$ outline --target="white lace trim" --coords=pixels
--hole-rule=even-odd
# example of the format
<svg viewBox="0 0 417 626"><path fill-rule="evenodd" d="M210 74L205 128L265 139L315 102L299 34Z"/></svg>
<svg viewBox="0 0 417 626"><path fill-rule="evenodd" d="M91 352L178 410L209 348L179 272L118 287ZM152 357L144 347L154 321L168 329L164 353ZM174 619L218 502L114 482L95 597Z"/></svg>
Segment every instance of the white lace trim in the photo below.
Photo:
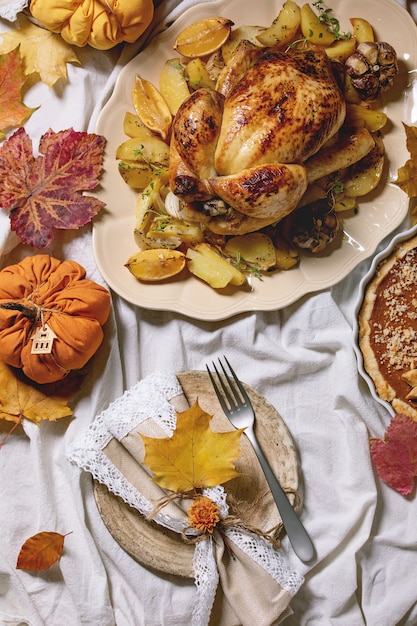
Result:
<svg viewBox="0 0 417 626"><path fill-rule="evenodd" d="M148 515L155 505L142 495L111 462L103 450L114 436L116 431L119 441L143 420L154 416L147 411L154 405L153 400L157 391L160 402L156 416L156 420L169 436L175 428L176 418L174 409L168 402L168 398L172 398L181 394L182 390L174 374L166 372L156 372L138 383L110 405L107 409L101 412L83 435L69 445L67 452L67 458L92 475L99 482L107 486L109 490L144 515ZM166 514L160 512L153 518L157 523L180 534L186 525L185 521L177 520ZM145 391L151 398L145 398ZM109 428L109 423L113 427L111 432Z"/></svg>
<svg viewBox="0 0 417 626"><path fill-rule="evenodd" d="M165 372L158 372L136 384L105 410L99 414L84 434L70 444L67 453L67 458L89 473L99 482L106 485L108 489L142 514L147 516L155 505L142 495L111 462L103 450L115 435L120 440L142 421L152 416L167 433L171 434L175 428L176 416L168 400L181 394L182 390L175 375ZM292 596L297 592L304 580L302 576L288 567L280 553L261 537L243 531L236 527L230 527L225 530L226 535L244 552L264 569L285 590ZM193 560L194 575L198 601L194 609L192 626L207 626L214 601L219 578L211 538L207 538L196 544ZM211 498L219 507L222 520L228 515L229 509L226 500L227 494L222 485L204 489L204 495ZM181 533L187 524L186 520L180 520L159 511L154 517L154 521L171 530Z"/></svg>
<svg viewBox="0 0 417 626"><path fill-rule="evenodd" d="M193 610L192 619L192 626L207 626L214 602L216 591L219 581L219 576L213 550L211 537L201 541L196 544L193 559L194 580L196 585L197 599Z"/></svg>
<svg viewBox="0 0 417 626"><path fill-rule="evenodd" d="M243 531L237 527L231 527L225 530L226 536L232 541L246 554L256 562L286 591L292 596L296 594L304 580L302 576L288 566L280 553L266 540L262 538Z"/></svg>
<svg viewBox="0 0 417 626"><path fill-rule="evenodd" d="M0 17L7 20L12 22L16 21L17 15L27 7L29 3L28 0L15 0L11 2L8 0L0 0Z"/></svg>
<svg viewBox="0 0 417 626"><path fill-rule="evenodd" d="M172 372L158 371L137 383L109 406L101 415L108 428L120 442L131 430L151 416L169 437L176 428L176 412L169 400L184 393L176 377Z"/></svg>

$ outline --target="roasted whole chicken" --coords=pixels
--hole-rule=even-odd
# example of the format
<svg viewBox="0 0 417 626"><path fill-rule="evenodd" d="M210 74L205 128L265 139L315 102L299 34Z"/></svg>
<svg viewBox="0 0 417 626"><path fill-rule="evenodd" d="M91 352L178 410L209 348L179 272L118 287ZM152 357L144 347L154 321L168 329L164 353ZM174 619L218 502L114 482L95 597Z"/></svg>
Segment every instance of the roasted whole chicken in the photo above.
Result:
<svg viewBox="0 0 417 626"><path fill-rule="evenodd" d="M228 222L231 226L230 235L236 232L232 216L241 224L239 232L249 232L280 221L297 207L310 182L307 164L337 134L345 119L346 104L325 51L315 46L284 51L273 48L260 48L246 41L238 46L231 60L218 75L216 90L202 88L196 91L182 104L173 121L170 151L170 187L174 194L183 200L190 218L193 212L214 215L212 206L225 206L229 212L228 218L219 223L219 233L228 234ZM366 150L370 150L374 142L370 139Z"/></svg>

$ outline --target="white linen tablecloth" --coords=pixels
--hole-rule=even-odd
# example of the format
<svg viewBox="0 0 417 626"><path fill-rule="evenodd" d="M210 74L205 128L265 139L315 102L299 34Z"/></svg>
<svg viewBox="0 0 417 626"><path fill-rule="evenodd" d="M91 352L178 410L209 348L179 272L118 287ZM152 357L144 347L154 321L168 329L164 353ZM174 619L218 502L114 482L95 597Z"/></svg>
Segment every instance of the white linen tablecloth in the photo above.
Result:
<svg viewBox="0 0 417 626"><path fill-rule="evenodd" d="M91 477L66 459L67 446L90 425L95 416L136 382L161 367L172 371L203 370L211 357L227 353L243 381L252 386L277 408L290 430L300 457L303 498L302 519L315 544L318 559L308 566L299 562L285 537L282 550L289 563L306 578L304 584L291 603L294 614L285 620L285 626L411 626L417 624L417 587L414 579L417 566L416 496L403 497L382 483L376 475L369 456L369 435L382 437L390 417L384 408L375 402L358 374L352 343L352 319L359 281L372 263L368 258L335 287L308 296L281 311L247 313L222 322L195 321L174 313L150 311L133 307L113 293L113 310L106 327L106 339L93 361L72 418L37 426L25 420L24 429L14 434L0 452L0 624L25 624L36 626L185 626L190 623L195 597L194 582L152 572L133 560L114 540L104 525L95 503ZM104 53L88 49L78 50L81 66L68 65L69 80L51 89L39 82L24 95L27 106L41 106L24 125L36 148L40 137L49 127L56 131L72 127L93 132L99 111L109 95L121 66L138 48L131 45ZM15 569L18 552L25 539L45 529L68 534L60 564L38 574ZM74 258L87 269L88 278L103 283L93 258L90 226L76 232L58 232L48 253L59 258ZM0 214L1 267L17 261L28 251L9 232L7 215ZM179 15L191 2L168 1L159 8L155 22ZM0 34L14 27L10 22L0 20ZM11 425L0 425L0 435Z"/></svg>

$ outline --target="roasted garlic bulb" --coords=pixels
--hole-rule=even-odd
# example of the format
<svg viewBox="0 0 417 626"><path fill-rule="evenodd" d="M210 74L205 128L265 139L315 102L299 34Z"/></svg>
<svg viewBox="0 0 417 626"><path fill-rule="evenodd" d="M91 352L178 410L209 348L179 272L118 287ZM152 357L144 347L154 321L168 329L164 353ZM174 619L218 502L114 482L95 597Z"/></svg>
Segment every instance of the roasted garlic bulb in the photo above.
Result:
<svg viewBox="0 0 417 626"><path fill-rule="evenodd" d="M382 92L390 88L399 70L396 51L391 45L385 42L364 42L359 45L354 53L345 61L346 72L351 78L353 86L359 93L364 101L369 101L376 100Z"/></svg>
<svg viewBox="0 0 417 626"><path fill-rule="evenodd" d="M331 244L339 232L340 224L337 214L332 208L327 198L325 198L316 202L301 208L295 210L281 222L282 233L285 238L291 245L297 249L308 250L313 253L317 253L321 252Z"/></svg>

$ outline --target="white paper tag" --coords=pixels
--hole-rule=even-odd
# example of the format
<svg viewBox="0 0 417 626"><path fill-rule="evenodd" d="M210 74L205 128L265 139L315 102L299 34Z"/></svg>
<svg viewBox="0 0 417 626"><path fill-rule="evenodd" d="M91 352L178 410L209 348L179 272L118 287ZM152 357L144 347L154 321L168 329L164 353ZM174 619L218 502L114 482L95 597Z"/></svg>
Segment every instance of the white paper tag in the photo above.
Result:
<svg viewBox="0 0 417 626"><path fill-rule="evenodd" d="M32 343L31 354L50 354L52 351L53 341L57 336L45 322L43 325L37 328L32 337Z"/></svg>

